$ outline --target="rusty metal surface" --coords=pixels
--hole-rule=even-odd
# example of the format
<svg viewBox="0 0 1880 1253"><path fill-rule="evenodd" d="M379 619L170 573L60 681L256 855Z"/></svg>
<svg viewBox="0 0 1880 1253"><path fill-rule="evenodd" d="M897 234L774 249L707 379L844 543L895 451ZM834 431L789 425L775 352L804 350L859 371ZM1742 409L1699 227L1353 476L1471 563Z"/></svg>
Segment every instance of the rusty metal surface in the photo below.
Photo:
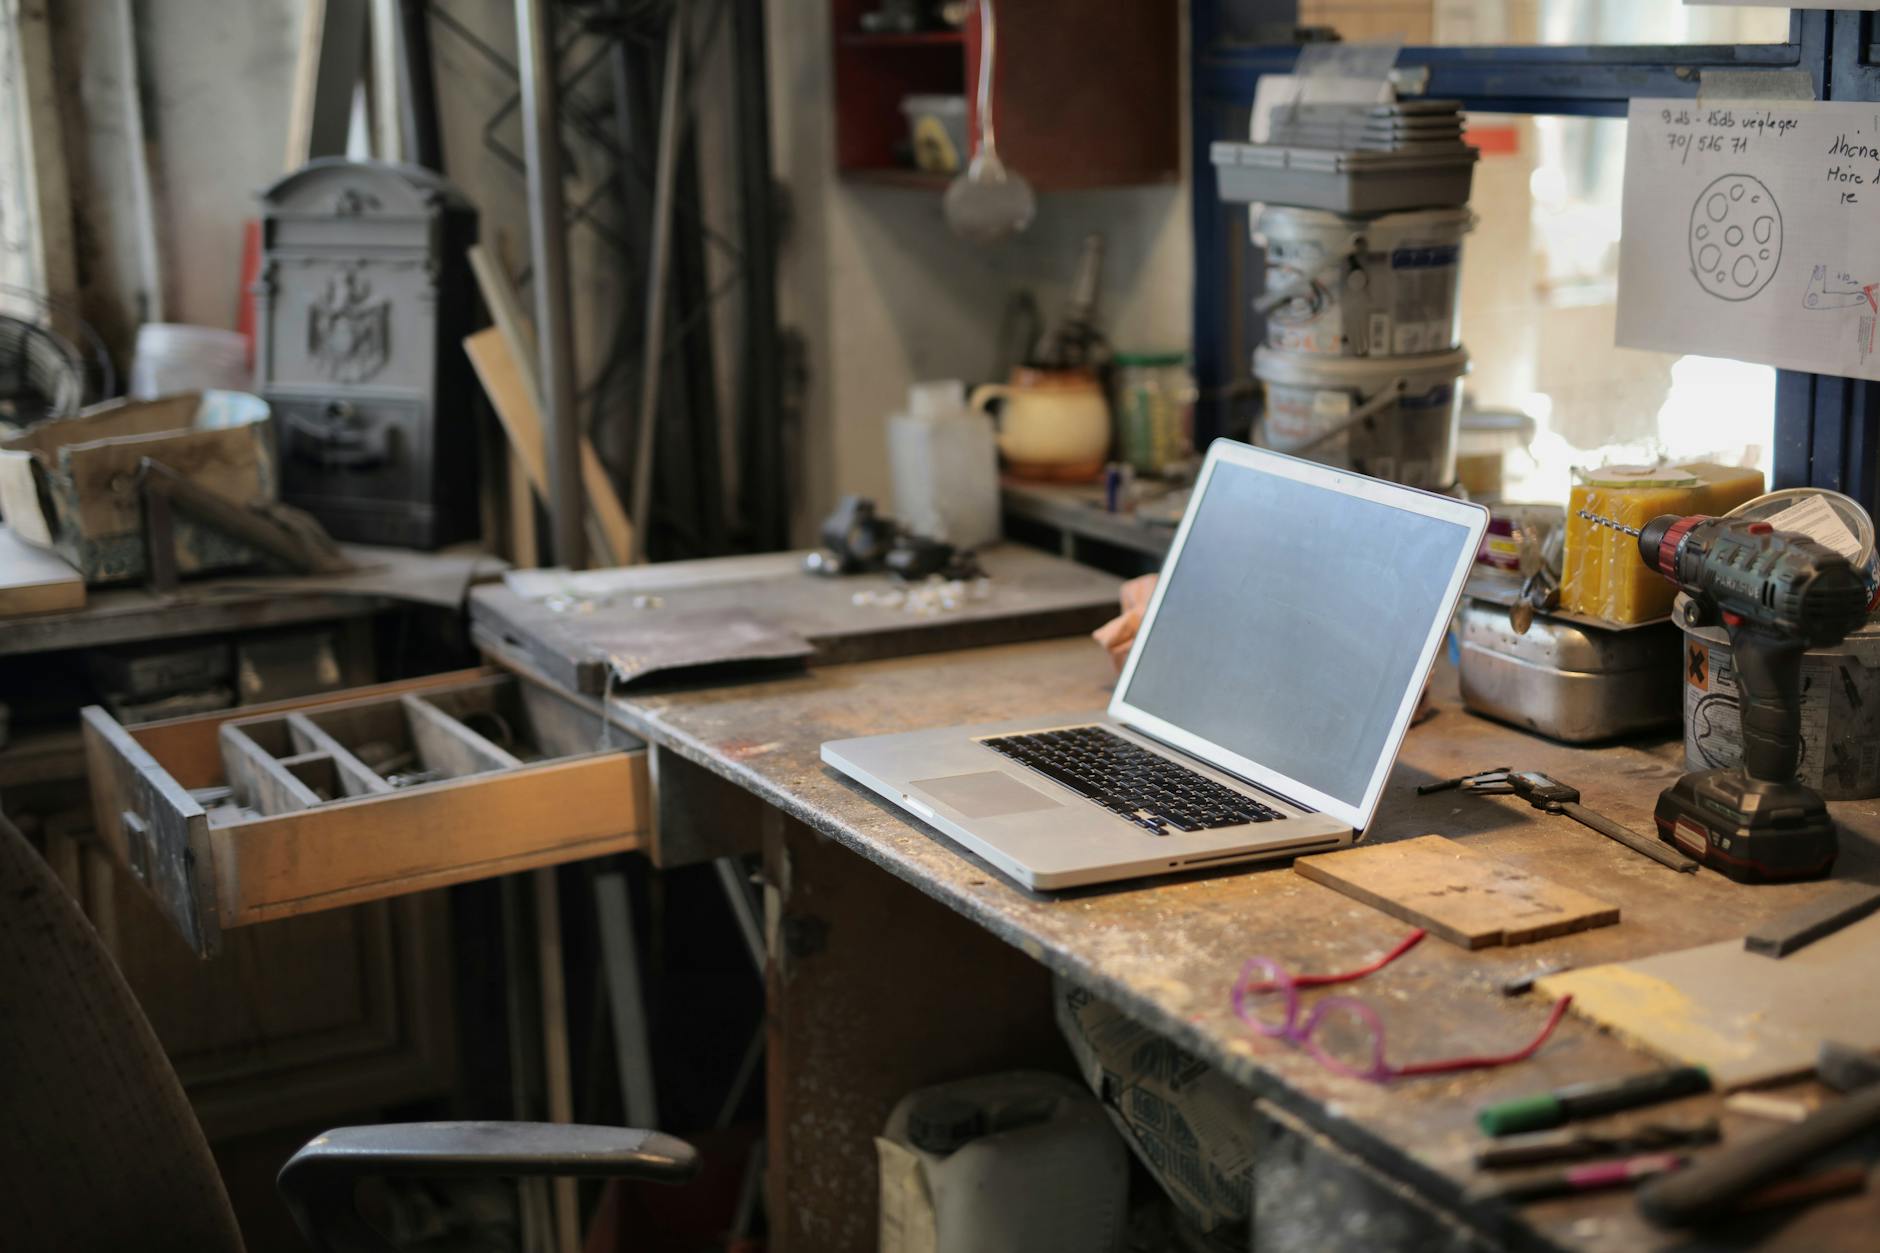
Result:
<svg viewBox="0 0 1880 1253"><path fill-rule="evenodd" d="M1407 926L1276 865L1051 895L1032 894L821 765L822 741L888 731L1089 710L1106 704L1113 675L1101 649L1077 638L842 666L751 685L617 699L623 725L735 781L1228 1070L1254 1093L1496 1240L1513 1245L1599 1249L1671 1247L1677 1240L1644 1226L1624 1194L1550 1202L1513 1210L1472 1208L1474 1113L1483 1104L1565 1084L1650 1069L1655 1060L1571 1016L1534 1061L1496 1071L1401 1081L1387 1088L1335 1076L1287 1045L1252 1036L1230 1014L1227 991L1243 958L1268 954L1303 970L1346 968L1391 946ZM1649 830L1652 799L1678 773L1678 744L1669 740L1596 749L1558 745L1470 715L1456 704L1452 671L1438 675L1436 715L1410 732L1371 839L1433 833L1621 905L1620 924L1517 948L1464 952L1432 937L1388 970L1356 987L1385 1017L1393 1061L1506 1050L1531 1038L1548 1008L1533 997L1506 1000L1497 985L1538 968L1616 961L1726 939L1826 891L1828 884L1744 887L1707 872L1680 876L1575 823L1505 798L1413 794L1416 784L1502 764L1542 770L1582 789L1587 804L1636 829ZM1880 809L1871 801L1835 805L1845 826L1841 876L1880 880ZM1870 1197L1831 1202L1808 1212L1809 1227L1852 1249L1880 1218L1880 1203ZM1717 1112L1714 1097L1699 1097L1644 1112L1655 1119ZM1723 1114L1726 1138L1760 1132L1754 1120Z"/></svg>

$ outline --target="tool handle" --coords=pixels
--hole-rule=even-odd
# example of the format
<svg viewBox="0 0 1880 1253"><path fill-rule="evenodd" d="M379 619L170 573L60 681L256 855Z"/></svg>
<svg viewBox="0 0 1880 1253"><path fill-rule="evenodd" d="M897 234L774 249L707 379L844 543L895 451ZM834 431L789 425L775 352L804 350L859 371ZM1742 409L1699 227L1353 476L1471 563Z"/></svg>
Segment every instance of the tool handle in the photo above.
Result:
<svg viewBox="0 0 1880 1253"><path fill-rule="evenodd" d="M1685 1226L1717 1212L1759 1184L1880 1123L1880 1083L1830 1104L1804 1121L1739 1147L1726 1149L1688 1169L1648 1185L1638 1196L1640 1211L1653 1223L1667 1227Z"/></svg>
<svg viewBox="0 0 1880 1253"><path fill-rule="evenodd" d="M1805 645L1799 640L1775 638L1744 625L1729 628L1733 661L1738 686L1744 769L1752 779L1770 782L1788 782L1794 779L1801 752L1800 728L1801 663Z"/></svg>
<svg viewBox="0 0 1880 1253"><path fill-rule="evenodd" d="M1643 836L1576 802L1563 802L1558 806L1561 813L1641 854L1682 873L1691 873L1698 869L1699 863L1677 852L1660 842Z"/></svg>

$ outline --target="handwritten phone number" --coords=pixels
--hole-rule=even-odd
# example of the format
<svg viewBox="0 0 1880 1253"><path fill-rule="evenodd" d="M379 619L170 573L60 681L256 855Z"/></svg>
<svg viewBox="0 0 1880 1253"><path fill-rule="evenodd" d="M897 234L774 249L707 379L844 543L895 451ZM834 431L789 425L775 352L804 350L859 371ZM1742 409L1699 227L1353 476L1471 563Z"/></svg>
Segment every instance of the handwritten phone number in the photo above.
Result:
<svg viewBox="0 0 1880 1253"><path fill-rule="evenodd" d="M1732 136L1709 134L1694 134L1687 132L1674 132L1665 136L1669 149L1687 158L1693 150L1699 153L1743 153L1750 148L1750 136Z"/></svg>
<svg viewBox="0 0 1880 1253"><path fill-rule="evenodd" d="M1775 115L1772 111L1742 112L1732 109L1681 108L1661 110L1661 120L1667 125L1684 127L1699 126L1725 130L1738 130L1782 136L1799 127L1799 118Z"/></svg>

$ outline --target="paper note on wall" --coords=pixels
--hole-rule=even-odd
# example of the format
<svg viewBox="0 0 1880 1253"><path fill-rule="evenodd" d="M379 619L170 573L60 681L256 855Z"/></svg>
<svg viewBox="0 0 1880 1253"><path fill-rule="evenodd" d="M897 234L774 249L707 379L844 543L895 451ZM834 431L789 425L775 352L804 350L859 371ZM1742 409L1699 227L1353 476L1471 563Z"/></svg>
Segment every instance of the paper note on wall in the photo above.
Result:
<svg viewBox="0 0 1880 1253"><path fill-rule="evenodd" d="M1629 112L1620 258L1617 340L1619 346L1735 358L1805 371L1880 378L1880 104L1820 103L1794 105L1634 99Z"/></svg>

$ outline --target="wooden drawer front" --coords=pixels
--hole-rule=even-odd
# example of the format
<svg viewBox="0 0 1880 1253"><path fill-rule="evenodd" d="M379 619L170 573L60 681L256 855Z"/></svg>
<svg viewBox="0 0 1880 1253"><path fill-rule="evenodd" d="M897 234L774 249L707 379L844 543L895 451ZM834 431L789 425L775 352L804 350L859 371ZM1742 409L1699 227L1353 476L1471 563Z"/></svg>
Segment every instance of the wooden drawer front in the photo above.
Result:
<svg viewBox="0 0 1880 1253"><path fill-rule="evenodd" d="M84 731L98 831L106 844L145 886L192 947L203 956L218 951L222 930L641 846L651 811L644 750L602 747L598 723L587 711L496 672L465 673L356 690L342 700L327 697L126 728L95 705L84 710Z"/></svg>

